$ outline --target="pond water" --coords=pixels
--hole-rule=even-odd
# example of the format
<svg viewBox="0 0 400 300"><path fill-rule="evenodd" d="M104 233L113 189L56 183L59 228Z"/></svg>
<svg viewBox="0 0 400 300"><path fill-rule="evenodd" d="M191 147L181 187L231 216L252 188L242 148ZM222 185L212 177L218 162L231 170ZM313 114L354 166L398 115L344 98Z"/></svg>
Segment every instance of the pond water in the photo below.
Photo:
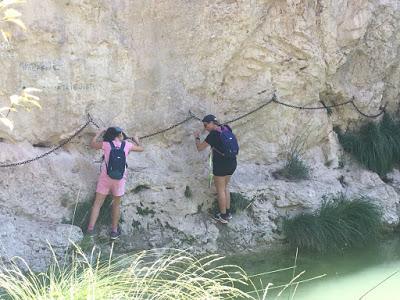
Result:
<svg viewBox="0 0 400 300"><path fill-rule="evenodd" d="M304 280L325 274L323 278L317 279L299 284L297 290L294 285L285 290L278 299L323 300L334 300L361 299L370 300L374 299L385 300L400 299L400 237L392 237L373 245L333 255L320 255L298 252L295 276L301 272L306 271L296 281ZM254 275L293 266L295 265L296 250L276 249L256 254L228 257L223 262L240 265L249 275ZM270 282L277 288L270 291L268 299L274 299L282 289L277 286L290 282L293 277L293 269L268 274L258 275L252 278L258 289Z"/></svg>

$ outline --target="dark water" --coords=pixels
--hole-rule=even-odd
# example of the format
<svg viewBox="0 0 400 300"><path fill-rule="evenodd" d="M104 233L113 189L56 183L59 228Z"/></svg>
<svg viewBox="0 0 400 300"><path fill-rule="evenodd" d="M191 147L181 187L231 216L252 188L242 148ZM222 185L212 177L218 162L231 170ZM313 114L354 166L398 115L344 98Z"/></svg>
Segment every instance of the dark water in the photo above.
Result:
<svg viewBox="0 0 400 300"><path fill-rule="evenodd" d="M391 237L376 244L334 255L317 255L309 253L298 253L295 276L304 271L306 272L295 281L304 280L320 275L327 274L322 278L299 284L293 299L308 300L331 300L364 299L390 300L400 299L400 237ZM229 257L225 259L224 263L231 263L239 265L250 275L259 274L295 265L295 250L277 249L262 253ZM293 269L251 277L258 288L265 287L269 282L273 283L273 287L288 283L293 277ZM291 286L277 299L292 299L295 287ZM278 288L268 291L269 299L274 299L282 288Z"/></svg>

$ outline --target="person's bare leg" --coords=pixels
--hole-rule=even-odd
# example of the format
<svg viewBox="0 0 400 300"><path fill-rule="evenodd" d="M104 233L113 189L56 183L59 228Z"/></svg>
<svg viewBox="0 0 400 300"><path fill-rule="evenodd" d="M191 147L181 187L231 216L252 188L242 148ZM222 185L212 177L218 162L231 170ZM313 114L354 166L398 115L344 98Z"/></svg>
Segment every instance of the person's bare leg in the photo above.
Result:
<svg viewBox="0 0 400 300"><path fill-rule="evenodd" d="M120 210L121 196L115 196L113 197L112 208L112 230L113 232L117 232L118 230L118 226L120 218Z"/></svg>
<svg viewBox="0 0 400 300"><path fill-rule="evenodd" d="M230 209L230 202L231 198L230 197L229 184L231 176L227 175L229 176L225 176L225 187L226 203L226 209Z"/></svg>
<svg viewBox="0 0 400 300"><path fill-rule="evenodd" d="M99 215L100 209L102 206L107 195L99 194L101 193L96 193L95 201L94 201L91 212L90 219L88 227L88 230L93 230L96 223L97 219Z"/></svg>
<svg viewBox="0 0 400 300"><path fill-rule="evenodd" d="M225 177L223 176L214 176L214 182L216 187L217 193L219 210L221 214L226 214L226 203L225 184Z"/></svg>

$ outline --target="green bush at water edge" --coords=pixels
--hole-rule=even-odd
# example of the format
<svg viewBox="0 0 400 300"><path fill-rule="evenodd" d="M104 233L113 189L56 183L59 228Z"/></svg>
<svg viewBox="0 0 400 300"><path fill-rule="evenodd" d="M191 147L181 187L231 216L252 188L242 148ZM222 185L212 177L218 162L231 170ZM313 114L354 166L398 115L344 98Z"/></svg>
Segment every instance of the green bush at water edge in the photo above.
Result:
<svg viewBox="0 0 400 300"><path fill-rule="evenodd" d="M305 249L320 252L339 252L346 248L357 247L363 246L372 241L376 241L382 230L381 212L378 206L365 198L357 198L350 201L341 195L329 200L324 201L320 209L313 213L304 213L289 219L284 219L283 229L287 239L292 246L301 249Z"/></svg>

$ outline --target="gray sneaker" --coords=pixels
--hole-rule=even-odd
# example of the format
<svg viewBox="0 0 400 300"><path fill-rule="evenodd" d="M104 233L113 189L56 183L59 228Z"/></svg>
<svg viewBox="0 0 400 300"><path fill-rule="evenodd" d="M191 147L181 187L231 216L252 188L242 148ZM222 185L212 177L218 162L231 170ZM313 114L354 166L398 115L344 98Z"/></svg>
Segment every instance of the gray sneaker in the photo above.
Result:
<svg viewBox="0 0 400 300"><path fill-rule="evenodd" d="M90 230L88 229L86 232L86 236L92 237L91 238L95 236L95 230L94 229Z"/></svg>
<svg viewBox="0 0 400 300"><path fill-rule="evenodd" d="M118 226L117 232L111 231L110 235L110 239L113 240L114 240L118 239L121 235L121 231L119 227Z"/></svg>
<svg viewBox="0 0 400 300"><path fill-rule="evenodd" d="M225 218L224 217L221 213L216 213L213 218L217 221L221 222L219 223L227 224L228 222L229 221Z"/></svg>

